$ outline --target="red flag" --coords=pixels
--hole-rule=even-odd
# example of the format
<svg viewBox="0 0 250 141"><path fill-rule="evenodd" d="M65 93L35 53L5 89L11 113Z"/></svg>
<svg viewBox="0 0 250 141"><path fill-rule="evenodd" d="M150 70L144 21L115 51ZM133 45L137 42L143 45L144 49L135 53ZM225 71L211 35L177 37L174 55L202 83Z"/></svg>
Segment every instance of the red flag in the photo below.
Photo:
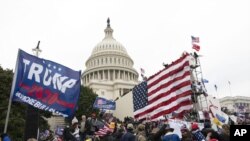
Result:
<svg viewBox="0 0 250 141"><path fill-rule="evenodd" d="M181 115L187 110L192 109L191 94L192 94L191 87L191 82L189 60L190 56L187 54L174 62L166 68L165 68L156 74L147 79L147 83L144 82L140 84L133 89L134 116L137 119L143 119L148 117L152 120L156 120L164 116L173 112L177 113L177 114Z"/></svg>
<svg viewBox="0 0 250 141"><path fill-rule="evenodd" d="M197 51L201 50L200 49L200 46L196 44L193 44L192 48L196 50Z"/></svg>

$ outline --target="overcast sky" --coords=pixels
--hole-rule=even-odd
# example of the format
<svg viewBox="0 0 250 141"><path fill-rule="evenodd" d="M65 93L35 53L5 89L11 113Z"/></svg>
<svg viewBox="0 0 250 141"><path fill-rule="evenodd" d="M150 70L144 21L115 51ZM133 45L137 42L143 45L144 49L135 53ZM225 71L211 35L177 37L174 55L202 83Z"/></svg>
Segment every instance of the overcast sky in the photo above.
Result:
<svg viewBox="0 0 250 141"><path fill-rule="evenodd" d="M147 76L151 76L163 68L162 63L169 63L180 57L183 51L193 52L191 45L191 35L200 37L200 43L201 49L198 53L204 56L200 59L204 78L210 81L206 86L209 94L221 97L233 95L234 96L250 96L250 0L139 0L38 0L0 0L0 65L4 68L14 69L18 48L32 54L32 48L35 48L39 40L41 41L40 46L42 53L40 57L51 60L69 67L75 70L85 70L85 62L91 54L92 50L98 42L104 38L104 30L106 27L106 19L110 17L112 27L114 31L113 35L116 40L123 44L131 58L134 60L134 68L139 72L140 68L144 68ZM218 87L217 93L214 87L215 83ZM230 80L231 85L227 84Z"/></svg>

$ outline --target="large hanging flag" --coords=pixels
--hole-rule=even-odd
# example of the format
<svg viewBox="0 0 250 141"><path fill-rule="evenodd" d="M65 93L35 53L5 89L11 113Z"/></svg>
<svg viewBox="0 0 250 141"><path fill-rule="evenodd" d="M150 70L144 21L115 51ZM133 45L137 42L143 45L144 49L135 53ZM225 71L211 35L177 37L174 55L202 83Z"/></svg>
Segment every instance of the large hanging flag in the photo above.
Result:
<svg viewBox="0 0 250 141"><path fill-rule="evenodd" d="M73 115L75 111L80 92L80 79L81 71L75 71L69 68L62 65L49 60L42 59L29 54L19 49L18 56L17 64L15 74L15 82L12 87L14 87L12 95L14 96L12 100L31 105L36 108L47 111L51 112L67 117Z"/></svg>
<svg viewBox="0 0 250 141"><path fill-rule="evenodd" d="M199 51L200 49L200 45L199 44L200 40L199 42L199 37L197 37L191 36L192 42L192 47L194 50Z"/></svg>
<svg viewBox="0 0 250 141"><path fill-rule="evenodd" d="M138 85L133 88L133 93L134 115L135 119L146 119L150 118L152 120L156 120L165 116L173 112L181 116L186 110L190 110L192 108L191 95L192 94L191 87L191 76L189 62L190 58L190 54L186 54L156 74L152 76Z"/></svg>
<svg viewBox="0 0 250 141"><path fill-rule="evenodd" d="M93 105L93 107L98 109L105 110L115 110L116 108L116 103L114 101L108 100L104 98L98 97L96 97L96 99Z"/></svg>

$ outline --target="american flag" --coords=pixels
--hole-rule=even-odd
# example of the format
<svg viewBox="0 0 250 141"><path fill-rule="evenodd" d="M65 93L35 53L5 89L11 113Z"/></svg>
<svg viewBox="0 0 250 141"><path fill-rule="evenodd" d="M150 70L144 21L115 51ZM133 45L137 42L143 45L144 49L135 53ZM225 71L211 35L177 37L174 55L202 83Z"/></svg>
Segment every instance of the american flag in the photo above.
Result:
<svg viewBox="0 0 250 141"><path fill-rule="evenodd" d="M197 37L191 36L192 42L192 48L197 51L201 50L200 49L200 45L198 44L199 42L199 37Z"/></svg>
<svg viewBox="0 0 250 141"><path fill-rule="evenodd" d="M151 77L146 81L144 81L138 85L133 88L133 93L134 115L135 119L145 119L150 116L151 120L156 120L164 116L173 112L174 111L180 115L182 115L186 110L190 110L192 108L191 95L192 91L191 90L191 82L189 62L190 58L189 54L186 54L179 59L174 62L170 65Z"/></svg>
<svg viewBox="0 0 250 141"><path fill-rule="evenodd" d="M192 132L192 133L194 137L197 141L206 141L206 138L205 137L199 129L197 130Z"/></svg>
<svg viewBox="0 0 250 141"><path fill-rule="evenodd" d="M199 43L199 37L197 37L191 36L192 42L193 43Z"/></svg>
<svg viewBox="0 0 250 141"><path fill-rule="evenodd" d="M97 131L96 130L95 135L99 135L98 136L102 137L108 134L108 133L112 133L113 131L114 130L110 128L108 123L104 123L104 126Z"/></svg>
<svg viewBox="0 0 250 141"><path fill-rule="evenodd" d="M196 44L193 44L192 48L197 51L201 50L200 49L200 46Z"/></svg>

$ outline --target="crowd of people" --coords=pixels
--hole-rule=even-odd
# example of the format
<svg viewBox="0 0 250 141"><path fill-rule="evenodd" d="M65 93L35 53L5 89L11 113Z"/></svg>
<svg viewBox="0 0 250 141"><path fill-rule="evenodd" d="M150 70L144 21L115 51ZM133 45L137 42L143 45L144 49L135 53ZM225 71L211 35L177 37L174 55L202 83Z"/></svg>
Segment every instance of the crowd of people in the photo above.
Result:
<svg viewBox="0 0 250 141"><path fill-rule="evenodd" d="M125 118L123 122L122 122L117 119L113 117L107 116L101 116L97 118L95 113L91 115L88 119L84 114L79 121L75 117L70 124L72 125L65 128L61 137L63 141L229 141L230 128L231 127L227 124L222 125L220 130L216 131L211 126L211 121L206 121L203 128L200 128L196 122L193 122L189 128L184 123L180 128L181 135L175 133L173 127L171 127L168 121L147 122L142 122L134 121L133 118Z"/></svg>
<svg viewBox="0 0 250 141"><path fill-rule="evenodd" d="M101 114L97 116L94 112L91 116L87 117L84 115L78 120L75 116L70 123L70 124L61 129L61 134L57 135L51 131L48 132L46 137L39 136L39 141L230 141L230 125L226 124L222 125L219 130L215 130L212 126L210 120L203 123L204 127L200 127L197 122L192 122L188 127L185 123L177 130L180 130L178 134L176 132L174 128L169 124L169 120L151 121L143 122L136 121L132 118L128 117L121 121L112 116L112 114ZM1 141L11 141L7 134L2 134ZM35 139L30 139L27 141L38 141Z"/></svg>

